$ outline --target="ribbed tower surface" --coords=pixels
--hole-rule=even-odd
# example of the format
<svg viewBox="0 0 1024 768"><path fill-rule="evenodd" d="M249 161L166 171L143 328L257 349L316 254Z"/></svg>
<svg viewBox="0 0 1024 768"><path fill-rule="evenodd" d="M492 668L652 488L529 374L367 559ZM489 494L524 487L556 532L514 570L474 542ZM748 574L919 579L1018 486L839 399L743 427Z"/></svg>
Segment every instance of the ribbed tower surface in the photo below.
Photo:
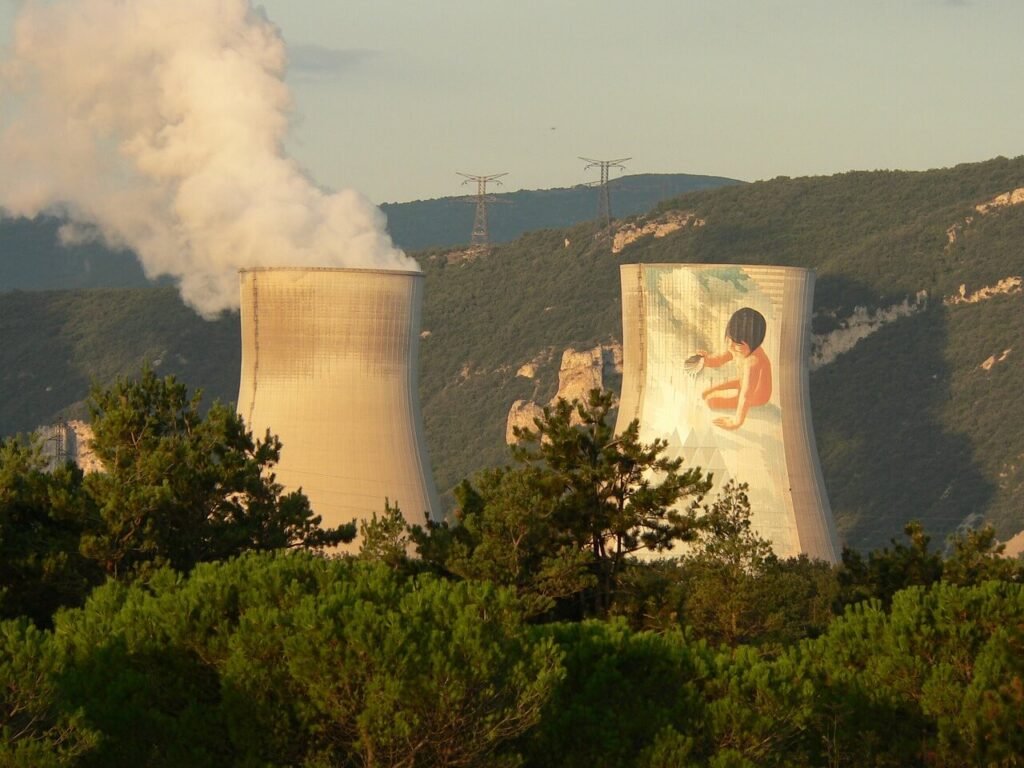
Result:
<svg viewBox="0 0 1024 768"><path fill-rule="evenodd" d="M283 443L281 460L275 469L278 481L290 490L302 489L326 528L383 513L386 498L399 505L407 521L422 525L426 515L436 518L441 512L424 441L417 385L418 355L423 279L419 272L314 268L260 268L241 271L242 359L238 411L258 437L269 428Z"/></svg>
<svg viewBox="0 0 1024 768"><path fill-rule="evenodd" d="M699 466L714 475L716 489L729 480L748 484L754 530L771 542L776 553L783 557L805 554L829 562L838 562L840 549L815 444L809 392L810 323L815 273L801 268L747 265L638 264L621 266L624 372L617 431L638 418L642 440L665 439L669 457L683 457L685 467ZM736 314L745 319L756 313L763 318L763 336L756 359L730 354L726 330ZM745 370L768 379L760 381L763 403L746 391L747 402L758 402L740 414L738 386L729 389L730 382L742 385Z"/></svg>

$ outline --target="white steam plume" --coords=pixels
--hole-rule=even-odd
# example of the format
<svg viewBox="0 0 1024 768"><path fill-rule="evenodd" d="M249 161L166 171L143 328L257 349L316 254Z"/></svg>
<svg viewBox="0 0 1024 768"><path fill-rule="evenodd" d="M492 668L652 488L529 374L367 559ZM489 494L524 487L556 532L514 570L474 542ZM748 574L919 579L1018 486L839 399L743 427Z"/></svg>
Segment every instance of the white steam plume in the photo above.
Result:
<svg viewBox="0 0 1024 768"><path fill-rule="evenodd" d="M111 245L134 249L150 277L167 274L179 278L183 299L207 317L239 304L237 268L257 266L331 266L418 269L416 263L392 245L382 212L354 190L328 194L315 187L283 150L291 99L283 80L287 52L278 30L245 0L28 0L16 20L11 48L0 63L0 207L9 215L30 217L56 211L74 223L63 232L68 240L97 235Z"/></svg>

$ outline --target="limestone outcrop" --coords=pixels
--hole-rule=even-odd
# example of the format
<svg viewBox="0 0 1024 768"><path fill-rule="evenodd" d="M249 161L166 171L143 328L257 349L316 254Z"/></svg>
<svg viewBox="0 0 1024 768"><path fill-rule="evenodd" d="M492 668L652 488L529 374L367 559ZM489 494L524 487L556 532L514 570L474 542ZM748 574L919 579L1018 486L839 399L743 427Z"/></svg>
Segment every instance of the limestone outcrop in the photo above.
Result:
<svg viewBox="0 0 1024 768"><path fill-rule="evenodd" d="M614 343L581 350L570 348L563 351L559 369L559 388L549 405L561 398L567 400L584 399L590 390L596 388L616 388L622 374L622 349L620 344ZM543 406L533 401L517 400L511 405L506 424L506 441L510 444L515 442L514 427L534 428L534 419L542 415ZM538 367L545 356L550 357L550 353L545 353L519 368L517 375L533 378L537 375Z"/></svg>
<svg viewBox="0 0 1024 768"><path fill-rule="evenodd" d="M1000 295L1010 295L1024 292L1024 279L1019 276L1011 276L1001 280L993 286L985 286L968 294L965 283L960 285L958 294L944 299L945 305L972 304L993 298Z"/></svg>
<svg viewBox="0 0 1024 768"><path fill-rule="evenodd" d="M534 402L525 400L517 400L512 404L507 418L506 431L506 443L512 446L516 441L514 432L515 428L531 429L535 427L534 419L541 417L543 412L543 407Z"/></svg>
<svg viewBox="0 0 1024 768"><path fill-rule="evenodd" d="M871 309L864 306L855 307L851 315L841 320L839 328L824 334L814 334L810 359L810 370L816 370L832 362L840 355L854 348L858 343L893 321L916 313L927 305L928 296L926 291L920 291L915 297L906 299L901 303L886 307Z"/></svg>
<svg viewBox="0 0 1024 768"><path fill-rule="evenodd" d="M1006 348L998 355L994 354L989 357L978 366L985 371L990 371L995 365L1006 360L1013 348Z"/></svg>
<svg viewBox="0 0 1024 768"><path fill-rule="evenodd" d="M693 212L672 211L650 219L642 219L638 222L624 225L615 232L612 245L612 253L618 254L628 245L643 237L651 235L657 239L685 228L695 228L702 227L707 223L704 219L697 217Z"/></svg>
<svg viewBox="0 0 1024 768"><path fill-rule="evenodd" d="M1013 205L1024 204L1024 186L999 195L988 201L975 206L975 210L982 215L986 215L997 209Z"/></svg>
<svg viewBox="0 0 1024 768"><path fill-rule="evenodd" d="M985 202L975 205L975 211L981 216L986 216L1009 206L1024 204L1024 186L1005 193L1000 194ZM975 216L966 216L963 221L952 224L946 231L948 241L945 249L949 250L958 240L963 231L972 225L975 220Z"/></svg>
<svg viewBox="0 0 1024 768"><path fill-rule="evenodd" d="M102 463L96 456L91 445L94 434L90 424L80 420L68 420L37 428L36 434L42 449L43 456L47 458L50 468L66 461L74 462L85 474L102 471L103 467Z"/></svg>

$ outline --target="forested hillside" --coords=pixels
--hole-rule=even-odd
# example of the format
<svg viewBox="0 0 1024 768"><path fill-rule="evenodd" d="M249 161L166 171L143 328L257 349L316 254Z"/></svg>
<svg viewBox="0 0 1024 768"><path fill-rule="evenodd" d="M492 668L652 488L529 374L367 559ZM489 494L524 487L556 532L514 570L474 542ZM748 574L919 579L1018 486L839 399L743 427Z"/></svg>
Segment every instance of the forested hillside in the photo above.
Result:
<svg viewBox="0 0 1024 768"><path fill-rule="evenodd" d="M423 326L432 332L424 345L424 409L441 487L449 487L471 466L501 461L505 414L513 400L526 397L542 403L554 393L560 350L621 339L618 265L633 262L756 263L812 267L818 272L814 329L823 335L868 320L877 322L878 331L812 374L811 387L816 432L831 501L845 539L858 547L886 543L907 519L923 518L930 529L944 535L974 514L989 518L1005 536L1024 527L1024 442L1015 426L1024 422L1024 404L1014 395L1024 383L1024 356L1018 342L1024 329L1020 290L974 303L946 303L965 286L965 295L1024 272L1024 205L994 206L981 213L975 207L1024 185L1024 158L919 173L885 172L844 174L826 178L780 179L682 196L659 209L692 212L706 224L635 242L614 256L587 225L564 232L536 232L470 263L449 260L441 251L423 255L429 291ZM910 297L907 315L882 326L880 313ZM534 380L517 376L518 367L533 359L542 362ZM980 366L992 355L1003 360L986 369Z"/></svg>
<svg viewBox="0 0 1024 768"><path fill-rule="evenodd" d="M488 206L488 227L491 243L508 242L530 231L551 228L562 228L594 219L598 209L598 189L590 185L579 185L567 188L502 192L500 187L491 184L487 195L495 202ZM397 244L408 251L438 246L454 246L467 243L473 230L475 213L475 185L466 185L464 196L402 203L387 203L380 206L388 218L388 229ZM610 183L612 213L619 217L645 213L660 202L688 192L741 183L735 180L722 177L682 174L638 174L614 178Z"/></svg>
<svg viewBox="0 0 1024 768"><path fill-rule="evenodd" d="M0 292L14 290L73 289L95 287L118 287L141 286L149 284L142 269L133 253L112 251L96 243L61 244L60 233L62 222L55 217L42 217L37 220L15 219L0 217Z"/></svg>
<svg viewBox="0 0 1024 768"><path fill-rule="evenodd" d="M591 394L575 427L566 402L539 421L511 467L489 471L459 488L462 524L408 528L395 506L359 523L359 552L326 558L319 547L353 538L356 525L323 530L301 492L285 493L265 469L278 458L279 444L254 441L232 409L220 406L203 415L184 385L149 373L91 394L98 471L86 474L70 463L51 469L36 449L15 439L0 440L0 765L52 768L167 766L492 766L608 768L1022 765L1024 684L1024 564L1002 556L990 528L957 536L946 558L934 552L919 525L907 526L908 540L864 556L848 549L841 565L775 555L751 527L751 510L743 489L730 484L711 502L700 502L709 485L700 473L664 460L631 429L616 438L608 417L612 394ZM678 559L640 560L629 553L684 540L691 544ZM640 485L640 477L656 466L660 479Z"/></svg>
<svg viewBox="0 0 1024 768"><path fill-rule="evenodd" d="M14 290L36 290L149 286L150 282L132 253L123 251L112 251L95 242L62 242L62 221L54 216L33 220L0 218L0 292ZM489 195L496 201L490 206L489 231L492 242L507 242L531 230L565 227L595 218L598 206L598 189L580 184L569 189L527 190ZM409 250L469 243L474 224L476 189L465 189L469 195L383 205L390 234L398 248ZM686 174L640 174L612 180L612 210L620 216L644 213L661 201L689 191L741 183L727 178Z"/></svg>
<svg viewBox="0 0 1024 768"><path fill-rule="evenodd" d="M159 372L172 372L191 387L203 387L208 405L214 399L232 403L237 396L240 360L240 332L237 313L212 323L205 321L181 303L175 288L164 287L70 291L13 292L0 296L0 330L3 340L0 369L0 435L28 431L58 416L85 418L84 400L92 383L109 383L120 375L135 375L146 362Z"/></svg>
<svg viewBox="0 0 1024 768"><path fill-rule="evenodd" d="M431 456L442 492L481 467L505 462L505 418L517 398L544 402L556 392L560 351L621 340L618 266L635 262L756 263L812 267L818 272L814 322L824 360L810 378L815 427L831 503L846 542L859 547L876 547L898 534L906 520L919 518L940 538L966 521L990 520L1005 538L1024 526L1024 403L1018 395L1024 383L1024 299L1012 280L990 295L976 292L1024 274L1024 207L1006 194L1024 186L1024 158L997 160L926 172L855 172L830 177L775 180L690 193L661 204L651 217L675 211L690 213L701 222L660 237L640 238L615 255L589 224L529 233L474 260L439 248L417 254L426 274L421 392ZM0 433L29 429L83 398L88 380L135 372L145 359L226 401L235 398L238 373L237 318L206 325L177 302L169 288L0 295L0 327L2 331ZM516 375L521 365L536 362L534 378ZM837 356L841 340L866 336Z"/></svg>

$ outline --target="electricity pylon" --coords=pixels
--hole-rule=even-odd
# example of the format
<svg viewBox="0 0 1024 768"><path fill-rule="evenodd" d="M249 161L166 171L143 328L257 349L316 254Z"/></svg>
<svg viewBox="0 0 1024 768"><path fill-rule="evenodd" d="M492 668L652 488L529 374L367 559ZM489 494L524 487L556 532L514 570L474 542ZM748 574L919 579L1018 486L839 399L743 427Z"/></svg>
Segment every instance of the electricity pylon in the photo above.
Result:
<svg viewBox="0 0 1024 768"><path fill-rule="evenodd" d="M487 195L486 186L490 182L502 185L498 179L508 174L502 173L487 175L475 175L458 172L456 174L465 177L464 185L474 180L477 184L477 192L474 198L464 201L476 204L476 211L470 243L470 250L476 251L488 249L489 239L487 209L487 202L497 202L496 198Z"/></svg>
<svg viewBox="0 0 1024 768"><path fill-rule="evenodd" d="M602 232L611 235L611 219L612 221L608 172L611 167L625 169L624 162L631 159L630 157L611 160L596 160L580 156L579 159L588 163L584 170L588 170L593 167L599 167L601 175L599 186L598 222Z"/></svg>

